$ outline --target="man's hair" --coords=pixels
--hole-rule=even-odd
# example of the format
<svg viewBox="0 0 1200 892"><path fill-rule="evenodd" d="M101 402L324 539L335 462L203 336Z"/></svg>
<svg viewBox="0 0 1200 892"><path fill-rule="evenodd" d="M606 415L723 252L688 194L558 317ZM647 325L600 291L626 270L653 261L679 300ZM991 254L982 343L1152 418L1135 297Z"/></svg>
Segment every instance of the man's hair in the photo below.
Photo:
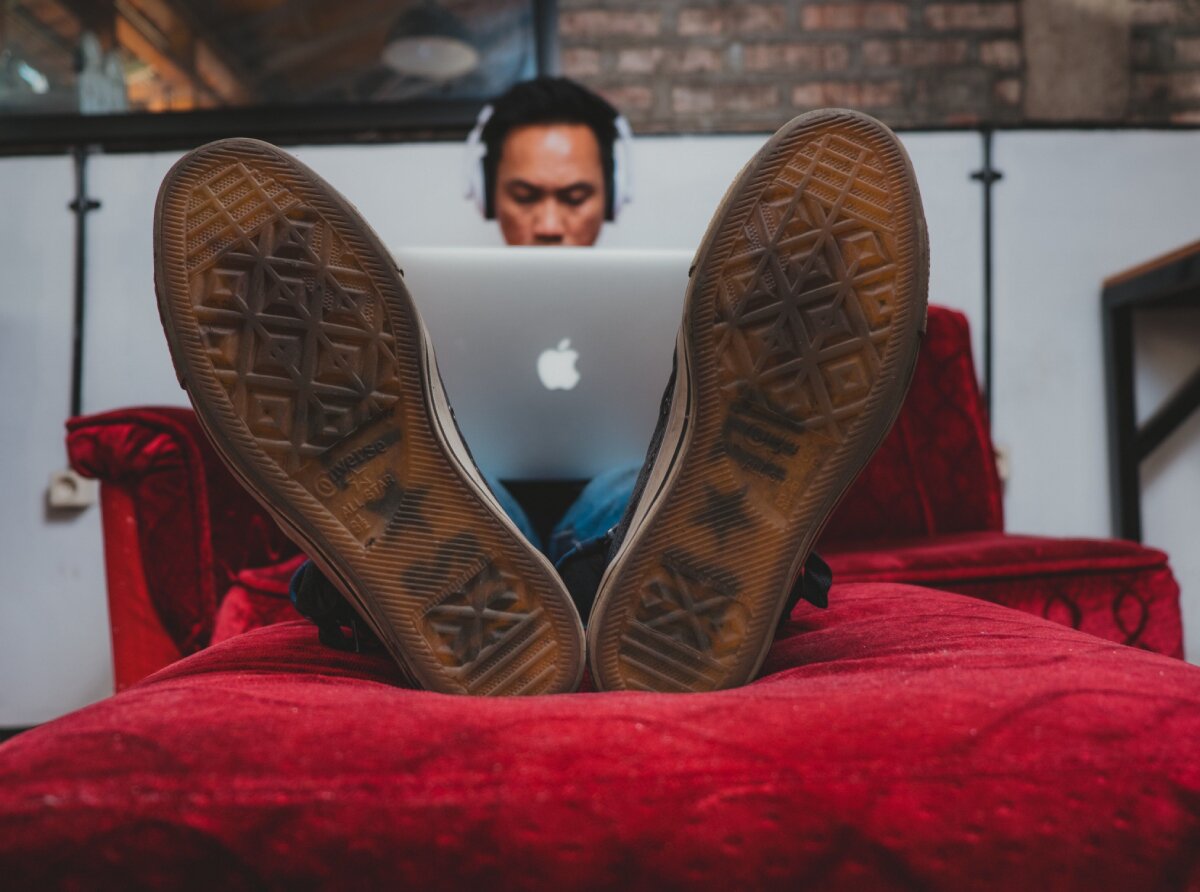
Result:
<svg viewBox="0 0 1200 892"><path fill-rule="evenodd" d="M495 217L496 175L504 142L511 129L530 124L581 124L589 127L597 140L604 179L606 219L612 220L614 216L614 144L618 134L615 124L618 113L609 102L568 78L543 76L516 84L492 102L493 113L483 128L480 138L487 150L482 160L485 216L490 219Z"/></svg>

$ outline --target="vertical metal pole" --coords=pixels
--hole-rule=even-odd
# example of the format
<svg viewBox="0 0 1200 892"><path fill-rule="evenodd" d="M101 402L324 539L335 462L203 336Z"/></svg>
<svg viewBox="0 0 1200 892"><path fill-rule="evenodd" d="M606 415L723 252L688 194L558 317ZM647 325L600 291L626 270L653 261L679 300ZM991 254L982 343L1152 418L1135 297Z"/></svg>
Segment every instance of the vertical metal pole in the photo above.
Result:
<svg viewBox="0 0 1200 892"><path fill-rule="evenodd" d="M1137 431L1133 357L1133 315L1130 306L1110 306L1106 303L1103 309L1103 329L1105 360L1109 458L1113 534L1124 539L1140 542L1142 537L1141 523L1139 457L1137 447Z"/></svg>
<svg viewBox="0 0 1200 892"><path fill-rule="evenodd" d="M101 204L87 196L86 177L89 148L79 144L73 148L75 183L75 195L68 207L75 215L74 309L72 327L72 367L70 391L70 412L72 417L80 415L82 411L82 388L86 277L86 246L87 214L99 208Z"/></svg>
<svg viewBox="0 0 1200 892"><path fill-rule="evenodd" d="M532 7L537 73L539 75L558 75L557 8L556 0L533 0Z"/></svg>
<svg viewBox="0 0 1200 892"><path fill-rule="evenodd" d="M993 412L994 379L993 374L993 261L992 190L995 183L1003 178L1003 174L994 168L992 160L993 132L989 127L981 130L983 158L982 169L971 174L971 178L981 183L983 187L982 218L983 242L983 384L985 404L990 425Z"/></svg>
<svg viewBox="0 0 1200 892"><path fill-rule="evenodd" d="M993 131L986 130L983 137L984 170L985 174L983 198L983 305L984 327L984 373L985 403L989 419L992 417L994 382L993 345L993 287L992 250L993 246L992 219L992 186L995 179L992 165Z"/></svg>

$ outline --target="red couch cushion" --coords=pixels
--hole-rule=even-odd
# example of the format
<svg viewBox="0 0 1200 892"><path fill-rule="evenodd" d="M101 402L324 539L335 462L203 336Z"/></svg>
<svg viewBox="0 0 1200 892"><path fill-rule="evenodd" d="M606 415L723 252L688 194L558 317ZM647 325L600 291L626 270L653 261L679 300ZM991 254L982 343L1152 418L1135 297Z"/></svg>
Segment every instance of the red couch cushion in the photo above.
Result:
<svg viewBox="0 0 1200 892"><path fill-rule="evenodd" d="M985 599L1039 615L1112 641L1182 658L1183 644L1178 588L1164 552L1122 540L1068 539L986 532L957 534L915 539L891 539L870 543L833 544L825 554L838 582L902 582L929 586Z"/></svg>
<svg viewBox="0 0 1200 892"><path fill-rule="evenodd" d="M977 599L893 584L840 585L827 612L801 607L772 650L760 681L742 689L706 695L586 694L518 700L467 699L402 689L387 658L322 649L311 626L294 621L247 633L184 660L114 697L0 745L0 874L12 887L363 888L548 888L1097 889L1193 888L1200 883L1200 668L1118 645Z"/></svg>
<svg viewBox="0 0 1200 892"><path fill-rule="evenodd" d="M247 631L275 623L298 619L301 615L294 608L290 599L290 580L307 558L301 553L279 564L263 568L253 568L241 571L237 576L235 583L222 600L215 619L212 641L215 644Z"/></svg>

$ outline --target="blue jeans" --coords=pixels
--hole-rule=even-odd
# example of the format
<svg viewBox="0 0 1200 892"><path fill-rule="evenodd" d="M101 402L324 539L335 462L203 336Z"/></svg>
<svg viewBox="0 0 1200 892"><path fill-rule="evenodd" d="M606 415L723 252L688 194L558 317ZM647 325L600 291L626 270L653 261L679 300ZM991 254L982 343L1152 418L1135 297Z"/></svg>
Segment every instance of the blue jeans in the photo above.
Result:
<svg viewBox="0 0 1200 892"><path fill-rule="evenodd" d="M600 538L620 520L630 500L641 465L635 465L607 470L592 479L554 527L548 545L543 545L527 516L512 494L499 481L487 476L487 483L510 518L532 544L544 552L556 566L572 550L587 542Z"/></svg>
<svg viewBox="0 0 1200 892"><path fill-rule="evenodd" d="M583 618L588 616L607 552L603 536L619 522L632 495L640 469L640 465L606 471L591 480L553 529L548 549L544 548L528 517L515 498L499 481L485 477L498 502L518 528L534 546L545 553L560 571ZM354 649L358 648L359 630L353 612L334 588L317 572L315 582L311 563L306 561L296 572L289 585L291 600L298 610L321 628L321 641L344 649L349 645L340 627L354 625ZM564 559L574 554L578 558L569 562Z"/></svg>
<svg viewBox="0 0 1200 892"><path fill-rule="evenodd" d="M498 502L518 528L535 547L544 552L559 571L584 621L589 617L597 585L603 573L609 546L602 537L620 521L632 496L642 466L630 466L609 470L592 479L554 527L548 549L543 546L528 517L515 498L499 481L485 477ZM298 609L322 628L322 641L345 649L346 643L339 627L356 621L353 612L327 581L316 587L319 594L302 602L300 595L310 563L305 562L290 582L291 598ZM794 585L783 617L788 617L797 600L802 598L819 607L827 607L827 595L832 579L828 566L814 553L809 555L804 574ZM356 649L359 631L356 625L354 641Z"/></svg>

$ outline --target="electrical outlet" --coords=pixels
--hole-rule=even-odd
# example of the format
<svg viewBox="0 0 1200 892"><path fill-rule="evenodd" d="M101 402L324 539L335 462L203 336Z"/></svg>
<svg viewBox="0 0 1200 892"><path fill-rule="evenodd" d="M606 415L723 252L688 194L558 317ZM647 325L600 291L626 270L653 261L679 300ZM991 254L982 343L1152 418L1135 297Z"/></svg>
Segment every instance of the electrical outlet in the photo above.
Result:
<svg viewBox="0 0 1200 892"><path fill-rule="evenodd" d="M1006 488L1011 476L1011 462L1009 449L1006 445L994 444L993 448L998 474L1002 488Z"/></svg>
<svg viewBox="0 0 1200 892"><path fill-rule="evenodd" d="M97 481L82 477L73 470L67 469L52 473L48 486L46 496L47 505L52 509L63 510L82 510L95 504L98 486Z"/></svg>

